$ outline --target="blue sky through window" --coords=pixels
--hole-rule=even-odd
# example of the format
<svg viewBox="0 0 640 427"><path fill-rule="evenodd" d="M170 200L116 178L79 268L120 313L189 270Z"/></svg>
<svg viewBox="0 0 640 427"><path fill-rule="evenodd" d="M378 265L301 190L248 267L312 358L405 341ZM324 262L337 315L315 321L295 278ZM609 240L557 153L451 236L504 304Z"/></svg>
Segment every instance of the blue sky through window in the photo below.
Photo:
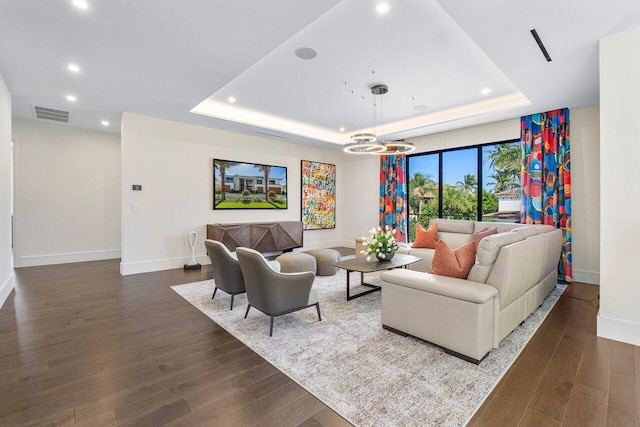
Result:
<svg viewBox="0 0 640 427"><path fill-rule="evenodd" d="M471 149L450 151L443 153L443 183L454 185L458 182L464 182L464 176L468 174L474 175L477 179L477 151L476 147Z"/></svg>
<svg viewBox="0 0 640 427"><path fill-rule="evenodd" d="M409 158L409 171L410 177L419 172L423 173L427 175L431 175L432 180L437 183L438 179L438 154L432 154L430 155L426 155L414 156Z"/></svg>
<svg viewBox="0 0 640 427"><path fill-rule="evenodd" d="M477 148L447 151L443 152L443 183L454 185L458 182L464 182L464 175L469 174L475 175L478 179L477 168ZM438 154L432 154L418 155L409 157L408 165L409 178L418 172L430 174L436 183L438 180ZM497 149L495 145L489 145L481 147L482 164L483 188L489 191L493 190L495 183L491 176L496 172L491 166L491 162L487 160L488 156Z"/></svg>

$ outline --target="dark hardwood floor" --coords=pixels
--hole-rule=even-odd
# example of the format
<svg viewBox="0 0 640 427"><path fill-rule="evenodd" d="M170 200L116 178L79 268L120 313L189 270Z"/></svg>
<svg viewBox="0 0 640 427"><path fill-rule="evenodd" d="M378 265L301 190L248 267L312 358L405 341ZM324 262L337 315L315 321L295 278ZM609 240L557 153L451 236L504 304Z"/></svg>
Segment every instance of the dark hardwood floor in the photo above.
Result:
<svg viewBox="0 0 640 427"><path fill-rule="evenodd" d="M206 265L201 272L177 270L120 277L117 260L17 269L17 287L0 311L0 425L168 425L263 426L340 426L349 424L334 412L173 292L168 286L210 278L212 272ZM595 337L598 286L572 284L504 378L473 418L470 425L637 425L639 416L640 348Z"/></svg>
<svg viewBox="0 0 640 427"><path fill-rule="evenodd" d="M638 426L640 415L640 347L596 337L596 317L598 309L598 286L574 283L568 288L510 369L471 420L468 426Z"/></svg>

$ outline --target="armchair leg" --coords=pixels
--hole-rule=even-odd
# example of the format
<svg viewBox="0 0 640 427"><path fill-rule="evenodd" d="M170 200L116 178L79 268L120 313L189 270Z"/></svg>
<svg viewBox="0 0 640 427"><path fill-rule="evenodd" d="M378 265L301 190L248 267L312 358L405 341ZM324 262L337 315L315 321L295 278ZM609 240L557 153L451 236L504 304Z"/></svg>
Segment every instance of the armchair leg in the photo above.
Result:
<svg viewBox="0 0 640 427"><path fill-rule="evenodd" d="M251 307L251 306L252 305L248 304L245 314L244 319L246 319L248 315L249 311Z"/></svg>
<svg viewBox="0 0 640 427"><path fill-rule="evenodd" d="M216 287L215 286L213 294L212 299L213 300L217 291L218 288Z"/></svg>
<svg viewBox="0 0 640 427"><path fill-rule="evenodd" d="M318 315L319 321L323 320L321 318L320 308L319 303L315 303Z"/></svg>
<svg viewBox="0 0 640 427"><path fill-rule="evenodd" d="M234 310L233 309L234 296L232 293L231 297L230 310Z"/></svg>
<svg viewBox="0 0 640 427"><path fill-rule="evenodd" d="M270 333L269 335L271 338L273 331L274 316L272 314L270 317Z"/></svg>

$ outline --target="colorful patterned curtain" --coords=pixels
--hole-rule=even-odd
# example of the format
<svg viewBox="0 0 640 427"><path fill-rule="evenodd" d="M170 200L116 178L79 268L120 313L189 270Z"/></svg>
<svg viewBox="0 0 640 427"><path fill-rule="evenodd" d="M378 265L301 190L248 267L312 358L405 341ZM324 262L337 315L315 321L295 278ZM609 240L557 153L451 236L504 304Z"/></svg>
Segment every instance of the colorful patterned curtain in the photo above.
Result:
<svg viewBox="0 0 640 427"><path fill-rule="evenodd" d="M521 185L521 222L529 224L546 224L561 228L563 235L563 246L559 269L559 279L572 282L571 219L571 183L570 160L570 118L569 109L565 108L521 117Z"/></svg>
<svg viewBox="0 0 640 427"><path fill-rule="evenodd" d="M407 242L407 225L406 221L407 197L407 189L405 177L406 165L406 154L398 155L380 156L380 188L379 211L379 225L384 228L385 224L396 229L395 239L399 242Z"/></svg>

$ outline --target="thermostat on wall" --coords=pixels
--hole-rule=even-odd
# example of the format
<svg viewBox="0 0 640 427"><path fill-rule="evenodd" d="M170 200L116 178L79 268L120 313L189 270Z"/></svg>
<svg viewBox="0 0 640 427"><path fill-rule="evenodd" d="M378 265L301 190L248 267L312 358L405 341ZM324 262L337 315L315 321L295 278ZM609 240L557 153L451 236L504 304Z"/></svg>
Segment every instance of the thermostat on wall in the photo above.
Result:
<svg viewBox="0 0 640 427"><path fill-rule="evenodd" d="M132 185L132 190L135 191L140 191L142 190L142 186L140 185Z"/></svg>

